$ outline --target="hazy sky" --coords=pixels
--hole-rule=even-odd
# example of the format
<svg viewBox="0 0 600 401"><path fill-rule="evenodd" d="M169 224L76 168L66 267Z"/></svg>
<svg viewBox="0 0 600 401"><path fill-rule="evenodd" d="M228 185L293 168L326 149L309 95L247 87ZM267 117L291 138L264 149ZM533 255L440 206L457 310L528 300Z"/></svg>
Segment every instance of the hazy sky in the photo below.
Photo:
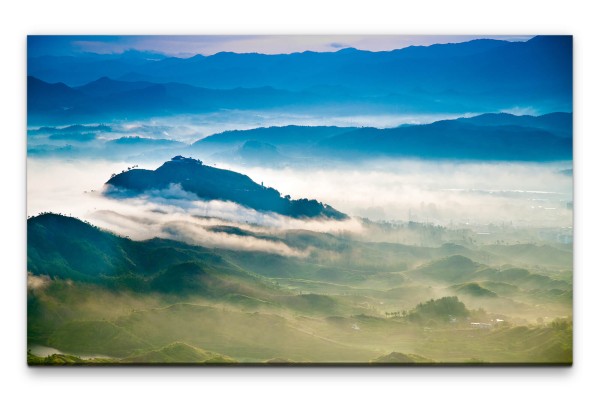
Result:
<svg viewBox="0 0 600 401"><path fill-rule="evenodd" d="M227 36L218 35L206 35L202 36L30 36L28 42L29 56L52 55L70 55L86 52L106 54L123 52L131 49L154 52L172 56L186 57L198 54L209 55L224 51L243 53L255 52L269 54L301 52L308 50L321 52L336 51L342 48L352 47L363 50L380 51L398 49L413 45L428 45L440 43L456 43L485 38L514 41L524 41L530 39L532 35L490 35L486 36L464 35L335 35L234 35Z"/></svg>

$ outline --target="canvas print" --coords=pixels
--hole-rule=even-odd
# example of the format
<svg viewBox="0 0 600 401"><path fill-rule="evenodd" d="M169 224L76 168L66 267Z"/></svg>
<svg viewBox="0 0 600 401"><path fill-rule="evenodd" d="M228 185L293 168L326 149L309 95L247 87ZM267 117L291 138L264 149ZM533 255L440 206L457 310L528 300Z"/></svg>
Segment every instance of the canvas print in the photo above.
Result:
<svg viewBox="0 0 600 401"><path fill-rule="evenodd" d="M236 36L28 36L27 44L27 361L29 365L416 365L572 364L573 331L573 161L572 36L564 36L240 35Z"/></svg>

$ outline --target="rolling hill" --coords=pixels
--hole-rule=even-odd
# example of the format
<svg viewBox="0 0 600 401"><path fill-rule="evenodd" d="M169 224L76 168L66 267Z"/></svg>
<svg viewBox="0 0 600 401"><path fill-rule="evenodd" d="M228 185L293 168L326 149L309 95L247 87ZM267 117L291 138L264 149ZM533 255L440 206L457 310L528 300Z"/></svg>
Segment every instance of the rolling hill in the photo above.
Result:
<svg viewBox="0 0 600 401"><path fill-rule="evenodd" d="M519 361L571 363L572 327L568 318L529 325L518 316L545 320L541 316L560 316L570 311L571 284L521 267L491 267L458 255L442 256L458 252L477 257L478 253L458 245L429 248L363 242L304 230L295 230L262 236L267 240L283 240L292 247L314 249L307 259L254 252L204 248L165 239L132 241L70 217L47 213L28 219L28 343L60 350L49 356L28 355L29 364L66 364L235 363L260 363L271 361L282 363L381 363L385 364L486 362L505 363ZM243 237L257 235L250 230L214 225L213 230ZM411 269L406 264L421 260L427 261ZM510 311L516 322L503 316ZM497 245L493 252L501 254L503 248ZM514 249L504 246L510 257Z"/></svg>
<svg viewBox="0 0 600 401"><path fill-rule="evenodd" d="M133 290L142 293L154 292L167 294L172 293L183 295L192 293L217 298L236 293L253 296L271 287L256 274L252 274L225 260L220 256L204 248L162 239L154 239L141 242L133 241L99 229L77 219L49 213L28 219L28 226L28 271L32 274L99 285L114 289Z"/></svg>

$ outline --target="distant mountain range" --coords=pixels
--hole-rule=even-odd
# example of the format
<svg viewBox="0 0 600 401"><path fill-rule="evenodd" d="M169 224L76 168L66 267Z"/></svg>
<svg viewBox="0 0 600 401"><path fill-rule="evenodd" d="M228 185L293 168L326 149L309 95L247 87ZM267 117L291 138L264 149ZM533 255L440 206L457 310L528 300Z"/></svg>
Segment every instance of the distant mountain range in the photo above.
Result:
<svg viewBox="0 0 600 401"><path fill-rule="evenodd" d="M317 127L295 126L261 128L243 131L230 131L210 136L194 143L191 148L205 154L213 154L227 158L236 157L249 163L258 161L263 164L271 164L270 155L276 155L274 162L280 162L285 155L288 161L321 158L340 160L351 160L384 157L405 157L431 159L544 161L572 159L572 113L553 113L540 116L518 116L502 113L498 114L486 114L474 117L440 121L430 124L402 126L388 129L342 127Z"/></svg>
<svg viewBox="0 0 600 401"><path fill-rule="evenodd" d="M156 170L133 169L114 176L106 183L110 186L106 194L115 196L130 195L136 195L152 189L167 189L173 185L179 185L183 190L196 195L199 199L208 200L218 200L234 202L246 207L265 212L272 212L296 218L320 218L340 220L347 219L346 215L329 206L314 200L303 199L293 200L288 196L282 197L277 190L257 184L247 176L231 171L207 166L198 160L177 156L164 164Z"/></svg>
<svg viewBox="0 0 600 401"><path fill-rule="evenodd" d="M134 82L116 81L105 77L80 87L70 87L62 83L50 84L29 75L28 80L28 125L60 124L109 121L202 112L212 112L224 109L243 109L283 107L300 103L309 104L318 100L314 95L278 90L271 87L264 87L247 89L239 88L224 90L205 89L178 83L158 84L150 82Z"/></svg>
<svg viewBox="0 0 600 401"><path fill-rule="evenodd" d="M297 90L317 85L338 85L350 88L388 87L440 91L452 89L459 83L478 93L493 87L500 88L508 84L515 89L520 84L526 84L528 89L541 83L546 88L570 86L572 40L571 36L537 36L526 42L513 42L485 39L453 44L441 44L429 46L412 46L398 50L377 52L365 51L349 48L327 53L310 52L270 55L253 53L243 54L223 52L210 56L197 55L189 58L163 57L150 57L146 54L102 55L89 54L67 57L29 57L28 62L28 74L50 82L63 82L75 87L105 76L116 80L164 83L177 82L217 89L267 86Z"/></svg>
<svg viewBox="0 0 600 401"><path fill-rule="evenodd" d="M407 125L386 129L326 126L287 126L227 131L209 136L190 144L169 139L158 139L135 135L117 137L108 125L75 125L62 128L46 127L29 130L28 154L35 157L51 156L86 157L115 159L124 158L129 161L160 160L171 158L178 153L212 161L225 161L238 164L271 166L294 165L309 165L315 162L350 162L378 158L401 158L510 161L545 161L572 160L573 132L573 117L571 113L556 112L539 116L517 116L505 113L485 114L473 117L438 121L430 124ZM106 139L107 133L116 139Z"/></svg>
<svg viewBox="0 0 600 401"><path fill-rule="evenodd" d="M178 58L150 57L146 54L102 55L87 55L63 57L42 56L28 58L28 100L30 124L41 124L45 121L72 121L91 116L108 119L149 115L212 111L223 108L256 109L289 107L325 111L330 108L345 113L382 111L411 113L440 112L487 112L516 107L531 107L542 112L572 110L572 38L568 36L538 36L526 42L512 42L493 40L477 40L463 43L412 47L386 52L375 52L347 49L332 53L308 52L276 55L221 53L206 57L199 55L187 59Z"/></svg>

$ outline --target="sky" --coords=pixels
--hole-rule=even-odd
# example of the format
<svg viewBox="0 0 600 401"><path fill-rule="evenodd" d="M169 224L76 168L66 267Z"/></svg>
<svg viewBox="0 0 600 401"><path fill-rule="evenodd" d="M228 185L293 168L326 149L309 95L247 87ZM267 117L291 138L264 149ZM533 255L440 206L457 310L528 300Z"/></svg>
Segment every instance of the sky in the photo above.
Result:
<svg viewBox="0 0 600 401"><path fill-rule="evenodd" d="M527 41L532 35L491 35L487 36L465 35L227 35L206 35L202 36L28 36L28 56L54 55L58 56L73 55L83 53L118 54L128 50L144 51L179 57L189 57L197 54L210 55L223 51L242 53L252 53L277 54L307 51L328 52L350 47L362 50L379 51L393 50L415 45L426 45L449 43L456 43L485 38L512 41Z"/></svg>

